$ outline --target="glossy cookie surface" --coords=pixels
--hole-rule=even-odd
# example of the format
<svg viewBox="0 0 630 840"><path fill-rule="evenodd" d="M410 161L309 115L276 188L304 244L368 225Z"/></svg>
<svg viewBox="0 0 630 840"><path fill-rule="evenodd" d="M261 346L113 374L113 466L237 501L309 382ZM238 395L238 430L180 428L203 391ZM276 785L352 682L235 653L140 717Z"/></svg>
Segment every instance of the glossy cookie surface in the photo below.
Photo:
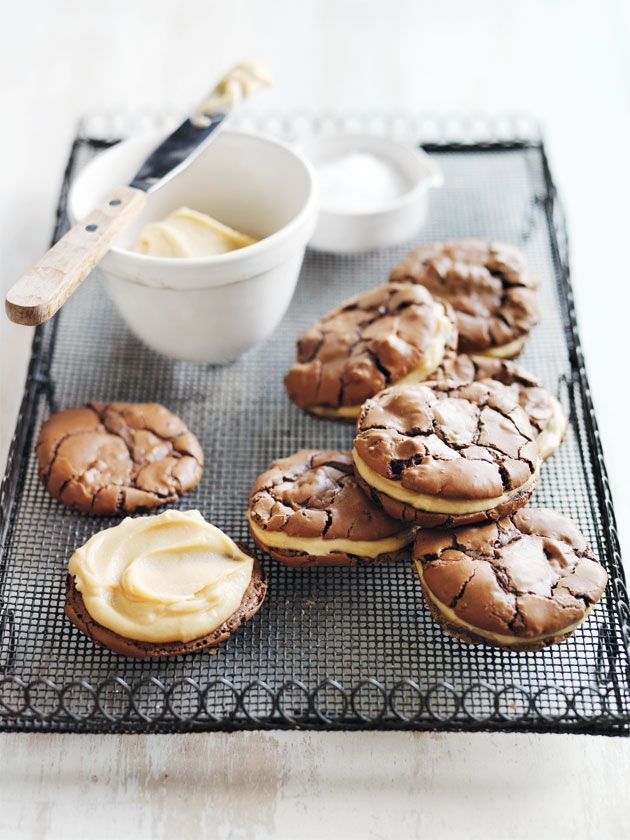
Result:
<svg viewBox="0 0 630 840"><path fill-rule="evenodd" d="M203 453L197 439L182 420L159 403L109 403L90 402L86 406L67 409L54 414L42 424L36 447L39 475L50 495L69 508L86 513L109 516L146 510L177 501L182 494L196 488L201 477L203 465Z"/></svg>
<svg viewBox="0 0 630 840"><path fill-rule="evenodd" d="M538 321L539 313L537 298L538 281L530 272L523 254L515 247L503 242L468 239L424 244L415 250L392 270L390 277L391 282L407 281L421 284L435 296L448 302L456 312L460 352L481 354L510 359L520 352L529 333Z"/></svg>
<svg viewBox="0 0 630 840"><path fill-rule="evenodd" d="M285 383L289 397L299 406L321 416L350 421L356 418L364 401L389 385L401 381L421 381L430 376L447 356L454 355L457 339L453 313L448 306L435 300L426 289L408 283L387 285L357 296L321 319L298 340L296 361L285 376Z"/></svg>
<svg viewBox="0 0 630 840"><path fill-rule="evenodd" d="M520 366L511 361L475 355L460 354L445 361L431 378L440 381L450 381L457 385L470 384L477 381L483 381L489 384L496 382L509 387L517 396L519 402L537 433L536 441L542 458L547 459L559 446L566 432L568 422L560 401Z"/></svg>
<svg viewBox="0 0 630 840"><path fill-rule="evenodd" d="M498 518L514 511L525 504L536 486L541 459L536 443L537 433L512 390L499 383L474 382L468 385L457 386L445 382L439 383L393 386L364 404L358 423L353 452L356 475L363 487L389 515L427 527L447 527Z"/></svg>

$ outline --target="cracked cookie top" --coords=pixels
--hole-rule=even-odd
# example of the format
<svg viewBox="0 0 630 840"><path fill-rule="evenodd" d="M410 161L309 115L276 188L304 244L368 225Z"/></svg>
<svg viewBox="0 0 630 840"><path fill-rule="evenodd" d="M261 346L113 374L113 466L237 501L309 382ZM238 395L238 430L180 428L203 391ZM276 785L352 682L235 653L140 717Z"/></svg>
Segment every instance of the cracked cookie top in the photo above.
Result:
<svg viewBox="0 0 630 840"><path fill-rule="evenodd" d="M437 368L446 353L454 353L457 341L454 316L449 307L435 300L425 288L406 283L386 285L355 297L325 316L300 337L297 343L297 360L285 376L285 384L290 398L300 407L307 408L318 406L332 407L357 406L387 386L416 371L419 379L423 379Z"/></svg>
<svg viewBox="0 0 630 840"><path fill-rule="evenodd" d="M460 354L446 360L430 379L437 381L450 381L457 385L463 385L478 381L485 381L491 388L493 381L507 386L513 391L535 430L540 435L556 418L560 428L558 433L561 440L566 422L562 409L557 399L533 377L513 362L482 356L470 356L466 354Z"/></svg>
<svg viewBox="0 0 630 840"><path fill-rule="evenodd" d="M540 456L535 442L536 432L514 392L505 385L483 381L456 387L450 382L393 386L365 403L359 417L354 445L358 457L380 477L399 482L403 488L418 494L457 500L475 500L494 499L521 487L534 477L540 462Z"/></svg>
<svg viewBox="0 0 630 840"><path fill-rule="evenodd" d="M509 386L516 385L526 387L540 387L539 382L515 362L479 355L459 354L448 358L440 367L430 379L440 381L450 381L457 385L463 385L482 380L494 380Z"/></svg>
<svg viewBox="0 0 630 840"><path fill-rule="evenodd" d="M499 242L489 242L473 239L431 243L420 246L392 270L390 277L391 282L409 281L420 284L437 297L448 302L455 310L459 335L459 350L466 353L483 352L509 344L526 336L538 320L537 281L528 268L523 254L513 246ZM508 355L516 355L518 348Z"/></svg>
<svg viewBox="0 0 630 840"><path fill-rule="evenodd" d="M286 458L274 461L270 469L260 475L253 484L250 495L249 510L252 521L265 531L283 532L289 537L359 540L380 540L399 533L408 526L387 516L358 486L354 477L352 457L349 452L302 450Z"/></svg>
<svg viewBox="0 0 630 840"><path fill-rule="evenodd" d="M413 557L421 566L423 584L437 600L454 612L456 617L486 632L527 638L558 634L583 620L588 610L600 600L608 579L606 573L572 520L550 509L526 508L490 524L459 528L451 531L422 530L417 533Z"/></svg>
<svg viewBox="0 0 630 840"><path fill-rule="evenodd" d="M203 454L198 441L181 419L159 404L151 403L105 403L91 402L87 406L67 409L54 414L42 424L36 448L40 476L51 496L70 508L98 515L114 515L152 508L176 501L181 494L195 488L200 480L203 463Z"/></svg>

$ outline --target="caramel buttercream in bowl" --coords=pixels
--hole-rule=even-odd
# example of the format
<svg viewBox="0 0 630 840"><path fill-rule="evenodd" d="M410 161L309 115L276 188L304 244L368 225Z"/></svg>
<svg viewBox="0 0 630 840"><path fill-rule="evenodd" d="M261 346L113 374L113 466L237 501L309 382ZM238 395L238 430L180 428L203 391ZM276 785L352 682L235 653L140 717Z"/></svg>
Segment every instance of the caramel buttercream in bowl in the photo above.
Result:
<svg viewBox="0 0 630 840"><path fill-rule="evenodd" d="M163 220L147 223L133 247L134 252L156 257L179 258L197 258L224 254L257 243L258 239L231 227L204 213L185 207L181 207L169 213Z"/></svg>

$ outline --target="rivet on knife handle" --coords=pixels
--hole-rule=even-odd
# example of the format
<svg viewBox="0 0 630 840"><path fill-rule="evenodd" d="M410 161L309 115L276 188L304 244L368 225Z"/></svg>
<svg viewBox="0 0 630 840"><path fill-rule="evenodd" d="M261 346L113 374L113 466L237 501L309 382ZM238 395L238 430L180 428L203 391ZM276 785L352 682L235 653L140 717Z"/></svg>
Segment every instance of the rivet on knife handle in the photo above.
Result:
<svg viewBox="0 0 630 840"><path fill-rule="evenodd" d="M111 245L141 212L146 202L146 192L130 187L120 186L111 191L93 211L68 231L35 265L14 284L7 294L5 304L7 315L14 322L25 325L38 325L52 317L70 296L104 255Z"/></svg>

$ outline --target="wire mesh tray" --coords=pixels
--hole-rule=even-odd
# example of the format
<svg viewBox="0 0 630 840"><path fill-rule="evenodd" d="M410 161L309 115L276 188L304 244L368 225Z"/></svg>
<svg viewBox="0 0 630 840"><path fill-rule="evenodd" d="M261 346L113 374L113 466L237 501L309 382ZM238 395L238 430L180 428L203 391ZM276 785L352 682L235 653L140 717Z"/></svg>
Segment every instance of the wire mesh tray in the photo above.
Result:
<svg viewBox="0 0 630 840"><path fill-rule="evenodd" d="M283 392L282 375L293 357L295 338L317 317L351 295L383 282L391 266L416 242L362 256L307 255L292 306L273 338L232 365L217 367L172 362L146 349L130 334L103 291L99 278L93 275L56 318L36 330L26 388L2 489L2 559L0 585L0 729L29 731L158 732L256 728L502 730L625 734L630 728L629 653L630 615L609 488L577 331L567 258L565 227L541 140L527 121L463 122L366 117L338 118L277 117L264 121L263 129L291 137L356 128L421 140L445 172L446 186L435 194L422 240L467 236L497 237L521 246L542 281L543 319L522 357L523 364L559 395L572 421L566 440L547 465L533 504L553 506L576 520L605 565L611 580L602 603L567 643L535 653L516 653L461 644L442 633L422 604L420 588L411 563L380 567L291 570L262 558L269 578L269 596L261 612L216 651L156 662L129 660L93 645L64 616L64 572L69 555L96 530L116 523L72 513L49 498L37 478L32 443L41 423L51 411L93 400L160 401L183 417L202 442L207 463L199 489L183 498L181 508L196 508L236 540L252 547L243 513L252 479L272 461L301 447L349 448L353 431L344 424L312 419L292 405ZM59 205L55 238L64 233L67 188L78 169L98 151L131 129L123 120L94 119L83 127L72 148Z"/></svg>

